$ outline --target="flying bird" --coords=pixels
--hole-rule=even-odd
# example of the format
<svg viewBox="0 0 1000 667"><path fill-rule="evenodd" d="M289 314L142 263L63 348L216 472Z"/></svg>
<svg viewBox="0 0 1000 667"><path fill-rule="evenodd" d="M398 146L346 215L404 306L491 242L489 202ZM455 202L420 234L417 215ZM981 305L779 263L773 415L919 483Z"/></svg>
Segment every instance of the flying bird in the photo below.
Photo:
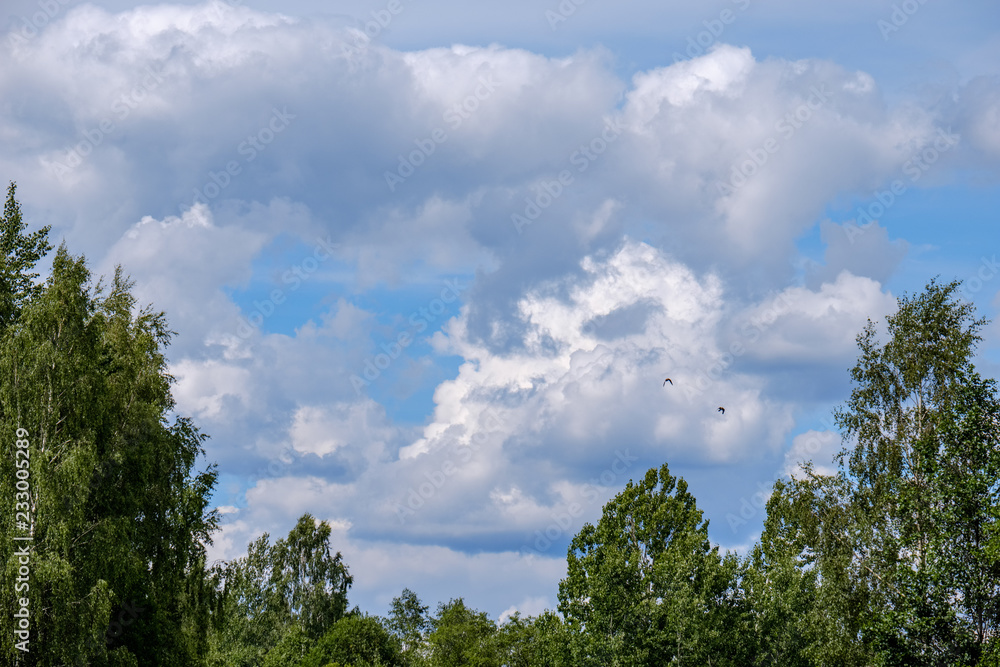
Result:
<svg viewBox="0 0 1000 667"><path fill-rule="evenodd" d="M725 408L720 406L721 407L718 407L717 411L722 413L725 414Z"/></svg>
<svg viewBox="0 0 1000 667"><path fill-rule="evenodd" d="M670 378L666 378L664 381L663 386L664 386L668 383L670 383L672 385L674 384Z"/></svg>

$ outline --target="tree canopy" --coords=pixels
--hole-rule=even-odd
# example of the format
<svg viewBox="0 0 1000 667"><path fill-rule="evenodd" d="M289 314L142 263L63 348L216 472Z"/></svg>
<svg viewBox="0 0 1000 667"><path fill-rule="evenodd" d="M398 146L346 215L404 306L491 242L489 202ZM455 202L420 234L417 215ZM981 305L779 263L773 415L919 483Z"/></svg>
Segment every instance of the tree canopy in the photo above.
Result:
<svg viewBox="0 0 1000 667"><path fill-rule="evenodd" d="M23 498L33 525L28 529L10 513L3 513L3 596L8 609L15 606L14 586L18 567L13 537L31 531L29 608L33 635L28 656L15 649L11 615L2 615L2 652L6 660L43 664L196 664L207 645L207 620L214 589L204 567L205 548L216 525L216 515L206 507L217 476L213 466L195 472L204 437L187 418L167 419L174 406L163 350L171 337L163 313L137 308L128 281L119 269L109 285L93 284L84 260L60 247L53 258L51 275L42 286L33 285L31 268L47 247L46 229L25 237L11 186L4 224L3 242L8 245L0 301L5 309L0 344L0 429L6 456L0 479L0 493L6 498ZM27 434L27 477L14 475L15 434Z"/></svg>

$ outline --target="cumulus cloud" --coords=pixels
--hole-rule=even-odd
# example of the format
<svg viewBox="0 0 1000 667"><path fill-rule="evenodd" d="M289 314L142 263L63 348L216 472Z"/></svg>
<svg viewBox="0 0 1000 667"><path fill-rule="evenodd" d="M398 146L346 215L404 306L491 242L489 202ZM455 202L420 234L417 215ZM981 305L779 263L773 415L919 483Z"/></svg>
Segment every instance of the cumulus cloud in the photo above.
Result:
<svg viewBox="0 0 1000 667"><path fill-rule="evenodd" d="M759 361L816 364L831 360L841 361L852 357L855 350L855 338L868 319L877 320L895 310L897 300L883 291L880 284L872 279L855 275L843 269L833 282L823 282L816 291L803 287L791 287L773 295L760 304L748 308L741 314L739 332L746 341L747 357Z"/></svg>
<svg viewBox="0 0 1000 667"><path fill-rule="evenodd" d="M121 265L126 273L136 281L136 295L140 303L155 303L156 307L169 313L171 326L199 344L226 320L230 323L229 330L235 331L239 311L221 289L226 286L247 282L251 276L250 262L265 244L266 236L237 225L217 226L208 206L198 204L178 216L169 216L159 221L148 215L132 226L109 248L100 265L100 273L111 274L114 265ZM204 317L207 312L215 315L211 319Z"/></svg>
<svg viewBox="0 0 1000 667"><path fill-rule="evenodd" d="M967 138L965 149L979 154L982 166L991 165L995 171L997 161L1000 157L1000 79L996 76L979 76L968 82L951 102L949 115L958 123L957 129Z"/></svg>
<svg viewBox="0 0 1000 667"><path fill-rule="evenodd" d="M525 296L519 303L519 317L525 328L525 347L516 354L496 355L468 338L461 321L454 321L442 349L466 359L456 379L439 386L434 423L426 430L427 436L404 451L405 456L433 449L435 441L446 434L469 439L486 409L495 410L527 436L520 449L546 442L548 447L573 448L577 459L591 457L579 447L598 446L613 434L631 433L642 446L658 446L660 451L702 458L686 449L690 441L707 441L708 459L729 460L740 458L743 438L769 434L773 443L785 416L766 407L752 378L735 378L730 386L720 382L707 397L695 379L721 355L713 336L723 310L722 287L713 275L700 280L692 272L642 243L627 242L617 253L601 261L588 257L581 263L585 277L547 284ZM665 398L655 379L662 373L674 374L677 392ZM716 418L715 403L728 401L732 410L722 424Z"/></svg>
<svg viewBox="0 0 1000 667"><path fill-rule="evenodd" d="M644 149L631 156L646 189L654 179L661 183L660 198L644 197L644 201L658 209L672 236L680 236L690 261L711 250L739 263L764 262L788 255L791 241L810 226L826 201L839 192L867 191L895 171L907 156L904 146L927 143L934 123L931 114L888 110L872 77L862 72L850 72L824 61L756 61L749 49L721 45L705 56L636 75L621 116L632 132L644 138ZM709 216L690 219L692 208L713 211ZM690 220L686 225L672 222L678 218Z"/></svg>
<svg viewBox="0 0 1000 667"><path fill-rule="evenodd" d="M183 413L200 418L208 418L219 417L225 409L228 413L246 411L249 399L251 374L248 370L234 365L212 360L197 365L189 360L183 360L172 366L171 370L176 380L173 390L178 409Z"/></svg>
<svg viewBox="0 0 1000 667"><path fill-rule="evenodd" d="M334 21L307 22L216 2L194 7L147 6L114 16L92 6L75 7L30 42L9 48L3 57L18 64L18 76L0 80L0 91L30 85L51 111L4 116L5 136L21 136L31 123L31 150L36 169L24 177L62 225L83 213L66 231L86 249L114 241L136 218L176 215L199 201L219 209L229 201L259 203L261 191L280 191L302 205L338 239L349 238L362 286L399 279L402 271L428 263L433 270L473 270L477 264L497 270L497 280L507 280L510 269L544 279L578 263L581 257L655 220L659 243L701 270L721 252L734 272L790 256L794 239L838 192L871 191L934 135L934 117L918 110L887 108L872 77L822 61L756 60L749 49L721 45L701 57L639 72L627 83L613 73L609 53L596 49L554 59L514 48L460 46L400 52L375 44L348 56L343 49L355 43L352 33ZM549 231L532 230L524 239L547 248L549 257L522 245L509 217L561 170L570 170L575 181L546 214ZM591 152L609 121L622 129L601 154ZM110 215L88 215L109 199L117 202ZM550 245L548 238L568 234L578 242ZM391 191L385 175L406 173ZM276 234L284 223L273 218L265 231ZM437 242L413 243L414 236Z"/></svg>
<svg viewBox="0 0 1000 667"><path fill-rule="evenodd" d="M649 245L628 240L613 254L584 258L581 269L528 291L518 305L527 344L515 354L498 355L468 336L466 309L432 339L439 354L458 355L463 361L455 378L441 383L434 394L436 408L430 423L420 429L399 430L373 402L301 403L288 409L288 429L257 449L279 463L247 492L248 507L238 520L273 521L313 502L341 509L353 539L444 545L460 551L523 550L548 555L553 543L566 542L585 520L595 519L603 502L627 480L668 459L673 465L724 465L778 455L793 426L792 387L782 397L769 388L766 373L738 367L737 358L818 358L823 354L796 341L818 343L835 359L849 353L838 336L851 340L853 321L835 309L851 307L855 313L881 303L875 283L846 274L817 293L798 287L737 312L727 305L723 285L715 275L699 275ZM736 354L726 334L748 319L767 328L760 340ZM278 502L265 504L279 486L299 479L301 487ZM257 367L254 373L271 374L275 370ZM675 384L661 386L668 375Z"/></svg>

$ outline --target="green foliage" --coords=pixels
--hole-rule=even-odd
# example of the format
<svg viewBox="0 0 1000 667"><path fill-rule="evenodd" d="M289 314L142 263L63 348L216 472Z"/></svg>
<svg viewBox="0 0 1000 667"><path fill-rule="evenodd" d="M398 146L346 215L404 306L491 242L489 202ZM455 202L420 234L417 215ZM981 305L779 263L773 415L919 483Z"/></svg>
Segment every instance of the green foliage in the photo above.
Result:
<svg viewBox="0 0 1000 667"><path fill-rule="evenodd" d="M234 561L220 571L220 577L225 581L222 608L216 620L212 635L212 664L240 667L255 665L295 626L313 643L347 612L347 590L353 581L339 552L332 554L329 543L331 528L325 521L317 523L311 515L304 514L286 537L271 545L266 533L249 546L247 556Z"/></svg>
<svg viewBox="0 0 1000 667"><path fill-rule="evenodd" d="M279 642L290 622L288 613L282 606L270 581L272 568L269 535L266 533L249 545L247 555L220 568L219 575L224 582L221 607L213 617L211 640L210 664L220 667L248 667L258 664L270 649Z"/></svg>
<svg viewBox="0 0 1000 667"><path fill-rule="evenodd" d="M268 651L262 663L262 667L288 667L296 664L306 656L316 642L310 638L300 624L294 622L287 629L284 635L276 645Z"/></svg>
<svg viewBox="0 0 1000 667"><path fill-rule="evenodd" d="M568 575L559 588L560 609L572 629L574 660L579 665L658 665L674 660L678 664L724 664L735 656L720 651L727 629L741 615L741 604L735 590L738 562L734 557L720 558L717 547L709 546L707 527L684 480L672 477L666 464L658 470L651 468L637 485L630 480L626 488L606 505L597 527L587 523L571 543L568 556Z"/></svg>
<svg viewBox="0 0 1000 667"><path fill-rule="evenodd" d="M414 666L424 664L426 657L426 634L430 627L429 608L421 603L417 595L409 589L404 589L399 597L393 599L387 625L390 631L400 640L406 664Z"/></svg>
<svg viewBox="0 0 1000 667"><path fill-rule="evenodd" d="M204 568L205 546L217 524L216 514L206 509L217 476L213 468L193 473L205 437L183 417L168 423L167 416L174 406L163 351L170 338L163 313L136 309L129 282L118 268L109 289L92 285L86 264L60 247L53 261L52 275L41 290L30 287L29 268L48 244L37 234L6 259L4 283L5 322L0 341L0 429L4 450L0 495L14 499L13 447L17 428L26 430L30 443L30 512L35 520L31 569L32 659L38 664L137 664L150 665L201 664L207 648L206 623L215 588ZM13 609L14 558L12 534L24 534L5 511L0 542L4 605ZM0 617L0 654L13 659L11 617ZM8 198L3 242L21 223L16 206ZM20 277L10 277L11 267L19 267Z"/></svg>
<svg viewBox="0 0 1000 667"><path fill-rule="evenodd" d="M858 339L861 356L851 375L856 385L846 406L837 413L838 422L854 445L842 474L850 517L851 547L856 579L869 593L864 638L883 664L974 664L989 633L1000 629L997 602L1000 591L1000 569L984 549L996 523L995 508L1000 477L1000 422L994 382L980 379L971 362L984 320L973 320L972 306L956 301L957 281L942 285L932 281L921 295L901 298L898 311L887 318L889 341L880 346L875 326L870 322Z"/></svg>
<svg viewBox="0 0 1000 667"><path fill-rule="evenodd" d="M445 603L440 604L436 615L431 621L432 630L428 637L431 664L437 667L486 667L499 666L491 639L497 630L496 626L487 616L485 612L479 612L466 606L462 598L457 598Z"/></svg>
<svg viewBox="0 0 1000 667"><path fill-rule="evenodd" d="M352 614L337 621L304 658L295 667L324 667L330 663L360 667L401 667L405 664L398 639L385 628L377 617Z"/></svg>
<svg viewBox="0 0 1000 667"><path fill-rule="evenodd" d="M505 623L499 627L497 632L491 637L492 651L498 664L507 667L569 667L574 664L569 644L571 634L558 615L550 611L545 611L540 616L523 618L517 612Z"/></svg>
<svg viewBox="0 0 1000 667"><path fill-rule="evenodd" d="M761 540L749 554L741 583L751 614L750 634L756 640L754 665L858 664L858 645L853 639L857 621L853 612L857 607L849 577L845 571L846 559L840 534L836 503L830 507L831 498L836 498L836 491L825 478L818 483L811 480L776 483L767 505L767 514Z"/></svg>
<svg viewBox="0 0 1000 667"><path fill-rule="evenodd" d="M887 341L880 343L878 330L871 321L858 338L860 356L851 373L855 383L849 402L835 414L850 447L840 453L840 471L834 476L817 475L806 465L806 477L775 486L761 543L754 550L745 584L761 634L762 655L781 656L784 663L862 665L974 665L980 660L989 637L997 635L1000 608L1000 568L989 543L996 530L1000 466L1000 411L994 381L981 379L970 362L984 321L973 319L971 306L956 301L957 282L941 285L932 281L921 295L900 298L898 311L887 318Z"/></svg>
<svg viewBox="0 0 1000 667"><path fill-rule="evenodd" d="M16 200L16 183L10 182L3 215L0 219L0 333L19 318L22 309L29 299L37 297L41 292L41 286L36 284L38 274L31 272L37 262L49 252L52 248L47 239L50 227L46 226L31 234L25 236L26 225L23 221L19 204Z"/></svg>

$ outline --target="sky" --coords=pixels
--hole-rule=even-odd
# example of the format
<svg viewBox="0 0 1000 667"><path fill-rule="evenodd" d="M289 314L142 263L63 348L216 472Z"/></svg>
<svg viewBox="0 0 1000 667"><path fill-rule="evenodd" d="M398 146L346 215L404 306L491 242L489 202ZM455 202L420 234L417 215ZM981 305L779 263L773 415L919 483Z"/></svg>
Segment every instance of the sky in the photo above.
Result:
<svg viewBox="0 0 1000 667"><path fill-rule="evenodd" d="M124 267L140 303L165 311L176 336L167 352L177 410L210 435L201 467L216 462L220 477L212 501L223 519L208 552L211 561L237 559L261 533L283 538L304 512L327 522L354 579L350 602L379 615L407 587L431 606L458 597L496 619L555 608L570 539L628 482L665 463L689 483L719 548L744 553L760 537L764 502L773 482L809 460L830 473L843 441L830 415L850 396L857 333L933 280L964 280L962 296L993 321L1000 310L997 213L1000 208L1000 7L993 1L881 0L805 3L788 0L468 2L453 0L256 0L140 5L130 1L6 0L0 7L0 181L14 181L30 229L52 225L51 239L86 257L96 277ZM976 366L989 377L1000 371L1000 323L985 327Z"/></svg>

